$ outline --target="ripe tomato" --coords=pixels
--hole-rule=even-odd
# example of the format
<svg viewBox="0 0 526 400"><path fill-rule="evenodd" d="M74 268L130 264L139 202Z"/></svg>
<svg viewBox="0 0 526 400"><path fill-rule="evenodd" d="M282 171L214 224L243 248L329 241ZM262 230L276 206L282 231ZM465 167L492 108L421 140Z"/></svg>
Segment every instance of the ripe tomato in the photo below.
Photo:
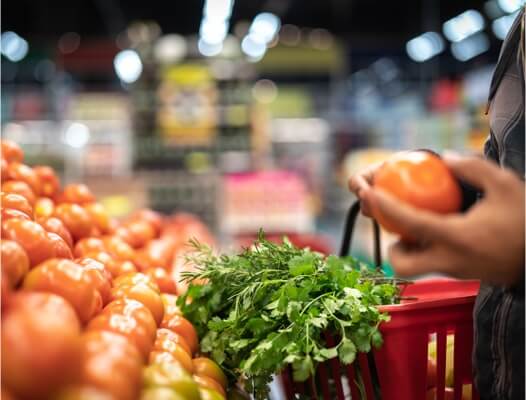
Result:
<svg viewBox="0 0 526 400"><path fill-rule="evenodd" d="M72 259L73 257L71 249L67 244L60 236L56 234L51 232L47 232L47 236L50 242L53 249L54 257L59 258Z"/></svg>
<svg viewBox="0 0 526 400"><path fill-rule="evenodd" d="M105 251L105 247L102 240L99 238L88 237L79 240L75 245L74 250L74 255L77 257L82 257L89 253L96 252L101 252Z"/></svg>
<svg viewBox="0 0 526 400"><path fill-rule="evenodd" d="M194 272L197 267L193 262L187 261L185 257L188 254L182 253L175 253L174 258L171 274L172 278L175 283L177 294L180 295L185 294L188 289L190 282L184 276L184 272ZM206 281L201 279L193 279L191 283L195 285L202 285L206 283Z"/></svg>
<svg viewBox="0 0 526 400"><path fill-rule="evenodd" d="M379 188L389 193L398 199L409 204L414 207L442 214L460 211L462 200L461 188L455 178L446 165L439 157L425 151L414 151L399 154L386 161L374 175L373 184L375 188ZM407 236L410 232L401 232L398 226L386 217L378 210L372 210L375 218L387 230Z"/></svg>
<svg viewBox="0 0 526 400"><path fill-rule="evenodd" d="M52 216L54 211L55 206L53 201L49 198L45 197L39 197L36 201L34 207L34 217L37 222L40 222Z"/></svg>
<svg viewBox="0 0 526 400"><path fill-rule="evenodd" d="M26 220L31 221L31 218L26 214L18 210L6 208L1 208L1 219L2 221L6 221L10 219L22 219Z"/></svg>
<svg viewBox="0 0 526 400"><path fill-rule="evenodd" d="M140 400L187 400L182 396L169 387L151 387L143 390L141 394Z"/></svg>
<svg viewBox="0 0 526 400"><path fill-rule="evenodd" d="M109 233L110 229L110 219L104 207L101 203L97 203L93 202L95 203L90 203L83 206L90 215L95 226L99 230L101 234L105 234Z"/></svg>
<svg viewBox="0 0 526 400"><path fill-rule="evenodd" d="M2 279L6 279L7 283L10 288L16 287L22 280L29 269L29 259L24 249L16 242L9 240L0 240L1 259Z"/></svg>
<svg viewBox="0 0 526 400"><path fill-rule="evenodd" d="M193 358L194 372L195 375L206 376L213 379L217 382L220 383L222 387L226 389L228 383L227 379L225 375L221 369L215 362L208 358L204 357Z"/></svg>
<svg viewBox="0 0 526 400"><path fill-rule="evenodd" d="M72 204L64 203L65 204L60 204L55 207L54 216L62 221L71 234L74 240L79 240L90 235L93 226L89 213L80 206L76 204Z"/></svg>
<svg viewBox="0 0 526 400"><path fill-rule="evenodd" d="M81 322L85 323L100 311L102 307L102 301L101 296L92 281L89 274L85 271L83 267L70 260L64 259L50 259L33 268L26 276L23 283L23 288L27 290L45 291L57 294L63 297L70 302L77 312Z"/></svg>
<svg viewBox="0 0 526 400"><path fill-rule="evenodd" d="M135 248L143 247L145 245L151 240L155 238L156 234L154 229L151 224L146 221L137 220L135 221L130 221L116 230L116 235L119 236L131 246Z"/></svg>
<svg viewBox="0 0 526 400"><path fill-rule="evenodd" d="M92 283L99 292L101 296L103 305L105 305L110 301L111 297L111 273L106 269L102 263L93 259L89 258L84 258L75 260L78 264L82 266L91 279Z"/></svg>
<svg viewBox="0 0 526 400"><path fill-rule="evenodd" d="M217 391L209 388L204 387L200 387L199 389L200 397L201 395L201 400L225 400L225 397Z"/></svg>
<svg viewBox="0 0 526 400"><path fill-rule="evenodd" d="M117 236L103 236L103 242L106 248L108 253L118 260L125 261L133 261L135 257L135 251L127 243Z"/></svg>
<svg viewBox="0 0 526 400"><path fill-rule="evenodd" d="M132 400L137 398L141 387L142 367L142 359L140 354L133 344L123 336L116 333L104 331L90 331L83 334L81 340L82 355L80 377L79 381L83 384L92 386L111 394L115 399Z"/></svg>
<svg viewBox="0 0 526 400"><path fill-rule="evenodd" d="M143 375L143 384L145 388L166 387L170 388L187 400L200 400L199 390L197 385L190 374L177 362L162 362L147 366L144 370Z"/></svg>
<svg viewBox="0 0 526 400"><path fill-rule="evenodd" d="M177 304L178 297L174 295L165 293L162 293L161 296L164 306L164 310L165 310L163 319L168 320L174 316L177 315L181 315L182 317L182 313L180 309Z"/></svg>
<svg viewBox="0 0 526 400"><path fill-rule="evenodd" d="M0 143L1 143L1 150L2 156L8 163L15 162L22 162L24 157L24 153L19 145L12 141L7 139L2 139Z"/></svg>
<svg viewBox="0 0 526 400"><path fill-rule="evenodd" d="M134 272L136 273L131 273L123 274L116 278L113 282L114 287L135 285L139 284L143 284L149 286L153 291L159 292L159 288L155 282L151 278L144 274Z"/></svg>
<svg viewBox="0 0 526 400"><path fill-rule="evenodd" d="M156 344L163 341L167 340L175 344L179 345L182 349L186 351L191 358L192 354L189 346L185 340L182 336L168 329L162 328L157 329L156 340L153 347L157 347ZM160 346L159 349L163 349Z"/></svg>
<svg viewBox="0 0 526 400"><path fill-rule="evenodd" d="M56 174L52 168L48 166L34 166L33 170L39 179L41 183L41 195L50 198L54 198L58 192L60 188L60 182Z"/></svg>
<svg viewBox="0 0 526 400"><path fill-rule="evenodd" d="M9 239L17 242L25 249L30 261L30 266L34 266L42 261L54 256L54 249L47 235L47 232L36 222L15 218L2 222L2 238Z"/></svg>
<svg viewBox="0 0 526 400"><path fill-rule="evenodd" d="M84 184L69 184L64 187L63 191L58 197L59 203L72 203L82 205L89 203L95 202L95 197L88 187Z"/></svg>
<svg viewBox="0 0 526 400"><path fill-rule="evenodd" d="M130 273L137 272L134 264L129 261L118 261L116 260L106 252L89 252L84 256L87 257L92 258L104 264L105 268L110 272L113 277L117 277L124 274Z"/></svg>
<svg viewBox="0 0 526 400"><path fill-rule="evenodd" d="M39 179L37 175L32 168L24 164L16 162L11 162L8 167L8 172L10 179L18 181L22 181L28 184L32 190L35 195L40 195L41 191L41 184Z"/></svg>
<svg viewBox="0 0 526 400"><path fill-rule="evenodd" d="M8 193L15 193L20 195L26 198L31 205L35 204L36 198L35 194L29 185L25 182L17 180L8 180L10 181L3 182L1 188L2 191Z"/></svg>
<svg viewBox="0 0 526 400"><path fill-rule="evenodd" d="M202 388L206 388L214 390L223 396L224 399L226 399L226 394L225 390L222 385L215 380L207 376L196 375L194 374L193 378L196 383Z"/></svg>
<svg viewBox="0 0 526 400"><path fill-rule="evenodd" d="M90 321L87 327L87 331L108 331L120 334L128 338L136 347L141 354L144 360L146 360L155 340L156 324L152 314L145 306L137 301L129 299L120 299L109 303L100 314Z"/></svg>
<svg viewBox="0 0 526 400"><path fill-rule="evenodd" d="M159 325L163 319L164 307L159 293L146 284L136 284L132 285L124 285L114 286L111 291L111 298L114 300L125 298L137 300L146 306L152 313L157 325Z"/></svg>
<svg viewBox="0 0 526 400"><path fill-rule="evenodd" d="M49 394L61 386L69 382L76 374L80 359L80 349L79 344L80 325L74 310L70 304L61 297L48 293L34 293L20 292L11 296L9 309L2 315L1 337L2 385L6 386L14 395L22 398L41 399L47 398Z"/></svg>
<svg viewBox="0 0 526 400"><path fill-rule="evenodd" d="M71 234L60 219L53 217L45 219L41 223L41 225L46 231L54 233L61 237L66 243L70 249L73 249L73 240Z"/></svg>
<svg viewBox="0 0 526 400"><path fill-rule="evenodd" d="M2 155L1 160L1 181L3 182L9 179L8 167L8 163Z"/></svg>
<svg viewBox="0 0 526 400"><path fill-rule="evenodd" d="M165 268L156 267L158 268L149 268L144 271L145 274L150 277L153 281L157 283L161 292L161 293L165 293L176 294L176 288L175 283L170 275Z"/></svg>
<svg viewBox="0 0 526 400"><path fill-rule="evenodd" d="M115 397L109 393L95 388L91 386L83 385L70 385L59 391L60 392L52 399L57 400L118 400L120 399Z"/></svg>
<svg viewBox="0 0 526 400"><path fill-rule="evenodd" d="M136 262L139 268L142 270L149 268L159 267L169 269L173 259L174 252L177 246L177 242L170 238L162 238L149 241L144 248L137 252Z"/></svg>
<svg viewBox="0 0 526 400"><path fill-rule="evenodd" d="M18 194L14 193L6 193L2 192L0 202L2 208L10 209L14 209L22 212L26 214L31 217L33 216L33 208L26 198Z"/></svg>
<svg viewBox="0 0 526 400"><path fill-rule="evenodd" d="M161 214L150 209L140 209L131 214L128 218L128 221L134 221L139 220L144 221L150 224L154 230L156 238L158 236L163 226L163 218Z"/></svg>
<svg viewBox="0 0 526 400"><path fill-rule="evenodd" d="M194 327L188 320L183 317L179 315L175 315L170 318L163 320L160 327L169 329L178 334L182 336L190 347L192 354L194 354L198 349L198 337Z"/></svg>
<svg viewBox="0 0 526 400"><path fill-rule="evenodd" d="M168 362L176 362L180 364L187 372L191 374L193 369L192 359L181 347L169 341L166 341L158 345L160 346L162 345L171 349L169 350L161 349L157 349L154 347L149 356L149 364L158 364Z"/></svg>

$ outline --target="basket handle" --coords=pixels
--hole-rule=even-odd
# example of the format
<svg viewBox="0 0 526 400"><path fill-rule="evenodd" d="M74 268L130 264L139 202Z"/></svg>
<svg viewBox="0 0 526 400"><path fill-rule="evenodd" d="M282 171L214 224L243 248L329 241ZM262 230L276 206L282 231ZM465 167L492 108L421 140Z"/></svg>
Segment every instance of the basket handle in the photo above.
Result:
<svg viewBox="0 0 526 400"><path fill-rule="evenodd" d="M355 224L360 211L360 201L356 200L350 207L346 217L342 242L339 255L341 256L345 256L349 255ZM374 253L374 262L377 269L381 268L382 264L380 230L377 221L372 219L373 227Z"/></svg>

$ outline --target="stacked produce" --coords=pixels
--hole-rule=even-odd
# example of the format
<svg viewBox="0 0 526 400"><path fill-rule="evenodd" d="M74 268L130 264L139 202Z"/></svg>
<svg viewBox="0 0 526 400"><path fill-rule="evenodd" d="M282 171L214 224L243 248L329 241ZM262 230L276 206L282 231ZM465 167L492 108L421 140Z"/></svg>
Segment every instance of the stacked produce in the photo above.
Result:
<svg viewBox="0 0 526 400"><path fill-rule="evenodd" d="M59 179L51 168L44 166L31 168L23 163L23 151L11 141L2 141L1 175L2 179L1 207L2 319L1 323L2 399L194 399L213 400L226 398L226 377L216 363L200 354L197 334L192 324L183 317L176 303L178 295L185 291L186 286L176 281L186 266L178 261L190 237L212 245L213 239L205 226L193 216L179 214L167 219L150 210L140 210L121 222L110 218L85 184L70 184L61 189Z"/></svg>

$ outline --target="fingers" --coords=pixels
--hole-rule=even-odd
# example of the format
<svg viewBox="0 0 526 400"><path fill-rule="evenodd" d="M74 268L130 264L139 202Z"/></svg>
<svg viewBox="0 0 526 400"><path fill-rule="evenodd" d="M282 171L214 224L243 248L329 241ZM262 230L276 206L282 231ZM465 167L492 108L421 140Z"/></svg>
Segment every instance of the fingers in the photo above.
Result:
<svg viewBox="0 0 526 400"><path fill-rule="evenodd" d="M358 174L350 178L349 183L349 187L350 191L354 193L359 197L359 193L364 190L366 190L370 188L370 184L367 180L365 176L361 174Z"/></svg>
<svg viewBox="0 0 526 400"><path fill-rule="evenodd" d="M443 215L434 214L423 210L417 209L398 200L384 191L377 189L370 189L362 193L362 197L366 201L373 212L373 216L377 212L396 226L403 232L410 236L420 240L429 241L437 240L446 242L451 235L451 228L448 223L448 217Z"/></svg>
<svg viewBox="0 0 526 400"><path fill-rule="evenodd" d="M484 190L487 194L498 190L503 179L503 172L499 165L493 162L485 160L481 158L473 157L458 157L450 154L443 157L446 163L455 176L478 188Z"/></svg>
<svg viewBox="0 0 526 400"><path fill-rule="evenodd" d="M348 183L349 189L360 199L361 203L361 209L362 213L366 216L371 217L371 209L369 203L367 199L363 197L363 193L370 189L375 171L380 167L381 163L375 163L370 166L360 173L353 175L350 179Z"/></svg>

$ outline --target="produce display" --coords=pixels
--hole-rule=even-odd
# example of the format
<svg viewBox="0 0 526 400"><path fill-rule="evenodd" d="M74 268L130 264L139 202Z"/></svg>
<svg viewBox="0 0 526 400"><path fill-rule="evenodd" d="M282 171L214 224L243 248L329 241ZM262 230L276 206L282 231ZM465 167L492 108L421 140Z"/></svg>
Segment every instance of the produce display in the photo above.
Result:
<svg viewBox="0 0 526 400"><path fill-rule="evenodd" d="M204 224L191 215L181 214L165 217L151 210L140 210L121 221L112 220L87 186L80 184L70 184L61 189L59 180L52 168L41 166L31 168L23 163L23 151L14 142L2 141L1 248L2 319L1 323L2 399L70 400L195 399L212 400L225 399L228 387L226 377L216 363L200 352L196 329L182 314L175 301L186 287L175 282L181 271L192 267L177 261L186 251L186 244L190 238L213 245L214 239Z"/></svg>

